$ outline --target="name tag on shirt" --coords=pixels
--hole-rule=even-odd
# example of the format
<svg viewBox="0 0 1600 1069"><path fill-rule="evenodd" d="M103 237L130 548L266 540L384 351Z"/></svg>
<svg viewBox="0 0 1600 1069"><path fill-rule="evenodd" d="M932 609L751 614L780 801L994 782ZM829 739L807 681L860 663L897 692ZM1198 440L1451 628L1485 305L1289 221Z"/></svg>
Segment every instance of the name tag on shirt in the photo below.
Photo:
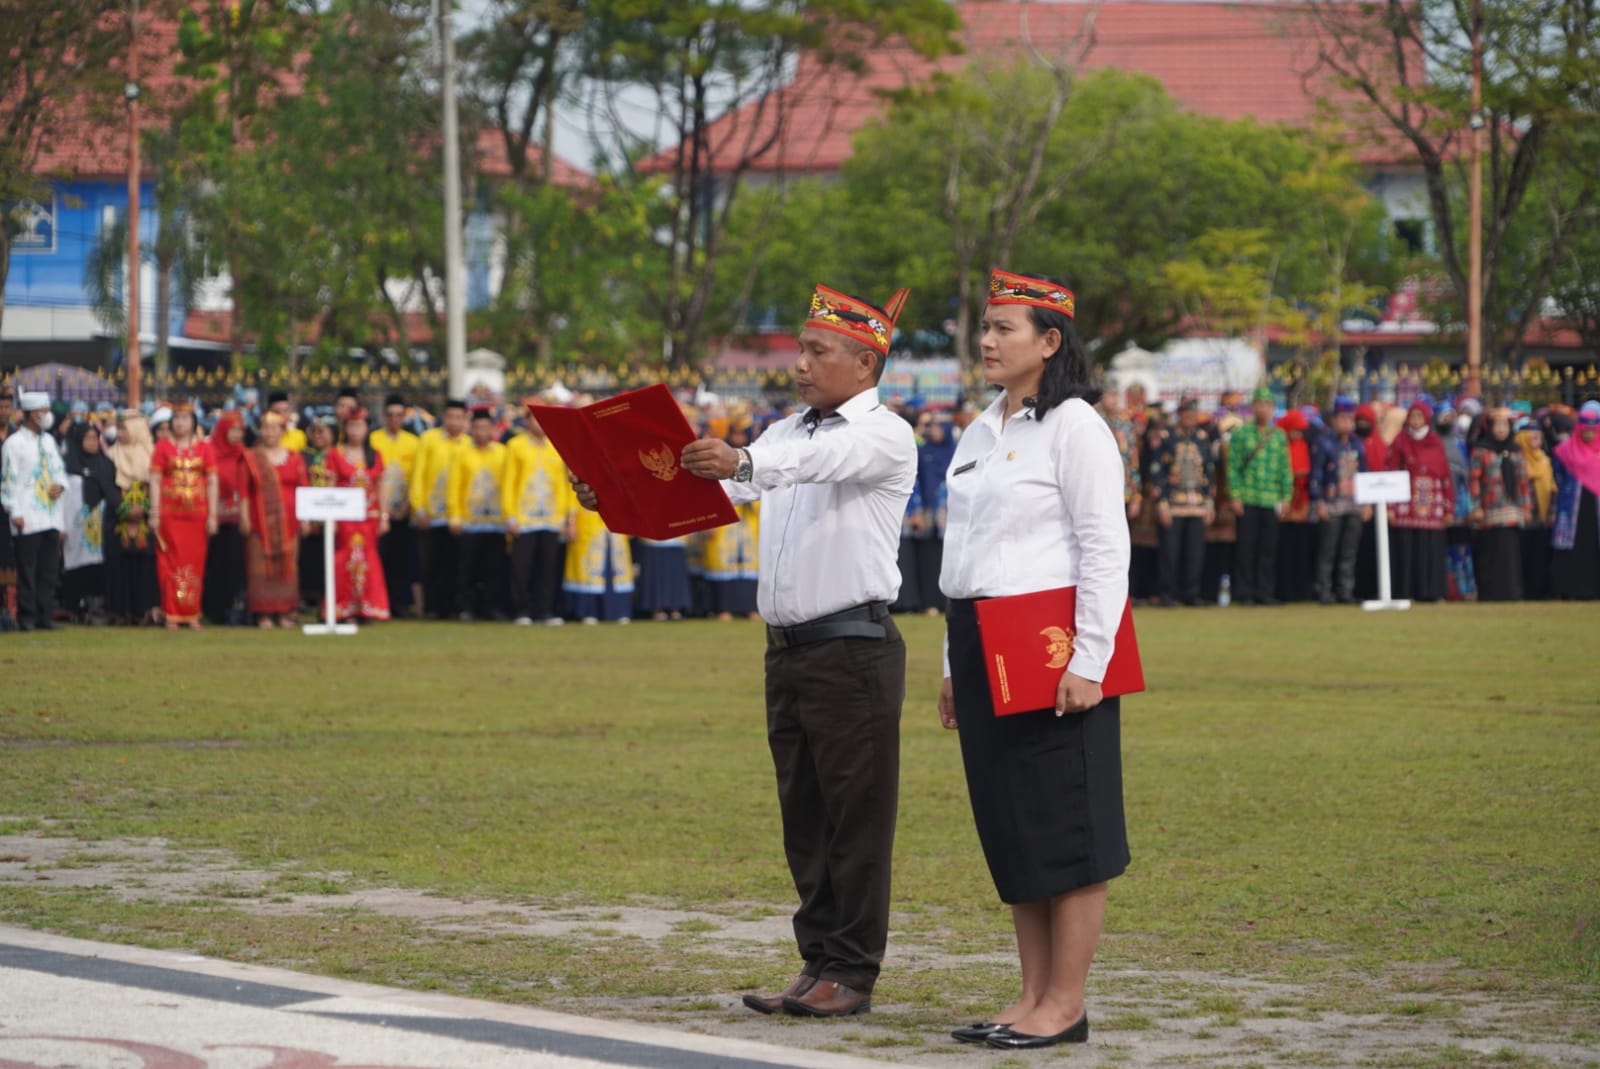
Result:
<svg viewBox="0 0 1600 1069"><path fill-rule="evenodd" d="M957 468L951 473L952 477L958 475L963 474L974 469L977 465L977 461L973 460Z"/></svg>

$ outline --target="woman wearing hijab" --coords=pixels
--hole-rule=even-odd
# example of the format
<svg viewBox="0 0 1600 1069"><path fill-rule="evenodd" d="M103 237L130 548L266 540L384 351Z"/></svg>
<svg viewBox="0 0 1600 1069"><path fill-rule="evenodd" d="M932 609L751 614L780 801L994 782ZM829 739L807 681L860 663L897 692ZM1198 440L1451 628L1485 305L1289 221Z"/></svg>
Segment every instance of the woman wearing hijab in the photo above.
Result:
<svg viewBox="0 0 1600 1069"><path fill-rule="evenodd" d="M186 623L194 631L201 630L201 607L209 537L216 529L217 510L215 465L209 443L199 436L194 409L188 402L173 405L171 437L158 442L152 455L151 524L157 534L157 566L166 628L173 632Z"/></svg>
<svg viewBox="0 0 1600 1069"><path fill-rule="evenodd" d="M1551 588L1554 595L1570 600L1593 600L1600 596L1600 517L1596 502L1600 497L1600 401L1590 400L1578 412L1575 432L1556 447L1553 457L1557 488L1552 543Z"/></svg>
<svg viewBox="0 0 1600 1069"><path fill-rule="evenodd" d="M66 537L64 547L64 603L83 623L104 624L108 619L105 608L107 589L105 558L105 535L110 526L106 518L115 516L117 494L115 466L102 449L102 434L98 425L89 422L70 436L66 467L69 483Z"/></svg>
<svg viewBox="0 0 1600 1069"><path fill-rule="evenodd" d="M209 539L203 606L205 617L217 624L238 623L244 586L244 537L248 530L243 508L244 456L244 426L241 414L232 410L220 413L209 439L216 464L218 492L218 531Z"/></svg>
<svg viewBox="0 0 1600 1069"><path fill-rule="evenodd" d="M1545 448L1543 432L1538 424L1530 424L1517 432L1516 439L1523 458L1530 488L1531 514L1521 533L1521 555L1523 567L1523 595L1526 600L1542 600L1548 597L1550 590L1551 530L1556 485L1551 457Z"/></svg>
<svg viewBox="0 0 1600 1069"><path fill-rule="evenodd" d="M1405 471L1410 475L1411 500L1394 505L1391 516L1393 596L1425 602L1440 601L1446 594L1447 547L1445 533L1455 513L1454 484L1445 445L1434 429L1432 408L1420 400L1408 410L1403 429L1394 440L1387 457L1386 470Z"/></svg>
<svg viewBox="0 0 1600 1069"><path fill-rule="evenodd" d="M118 499L113 514L112 538L107 539L108 607L114 622L133 624L154 623L159 612L160 593L155 556L156 542L150 516L151 461L154 447L151 431L145 417L132 409L120 416L118 436L112 455Z"/></svg>
<svg viewBox="0 0 1600 1069"><path fill-rule="evenodd" d="M263 416L257 445L245 454L244 508L247 519L241 518L241 530L248 521L245 550L247 603L260 628L294 627L300 595L297 573L299 546L299 533L295 510L295 489L308 483L302 455L283 446L285 419L279 413L268 412Z"/></svg>
<svg viewBox="0 0 1600 1069"><path fill-rule="evenodd" d="M1469 523L1473 530L1473 558L1479 601L1517 601L1523 598L1523 573L1521 557L1521 528L1532 516L1531 492L1524 458L1512 435L1512 412L1502 407L1487 413L1469 462Z"/></svg>

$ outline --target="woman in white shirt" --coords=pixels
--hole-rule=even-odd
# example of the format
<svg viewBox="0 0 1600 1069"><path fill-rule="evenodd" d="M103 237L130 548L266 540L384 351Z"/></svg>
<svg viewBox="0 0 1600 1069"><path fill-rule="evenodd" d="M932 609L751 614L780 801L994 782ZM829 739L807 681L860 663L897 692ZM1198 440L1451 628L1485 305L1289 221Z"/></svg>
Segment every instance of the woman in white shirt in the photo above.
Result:
<svg viewBox="0 0 1600 1069"><path fill-rule="evenodd" d="M1012 907L1022 975L1022 996L987 1022L955 1030L955 1039L1003 1049L1024 1049L1087 1040L1084 988L1103 922L1108 880L1124 871L1129 859L1122 801L1118 699L1102 700L1101 686L1127 596L1130 549L1123 503L1123 467L1113 434L1093 405L1099 394L1090 384L1090 363L1073 325L1073 295L1055 279L995 271L982 327L981 351L985 380L1003 392L965 432L949 467L947 532L940 587L949 600L946 669L938 709L944 727L958 730L975 823L999 897ZM976 600L1077 586L1077 618L1073 652L1057 690L1055 708L997 718L992 704L974 607Z"/></svg>

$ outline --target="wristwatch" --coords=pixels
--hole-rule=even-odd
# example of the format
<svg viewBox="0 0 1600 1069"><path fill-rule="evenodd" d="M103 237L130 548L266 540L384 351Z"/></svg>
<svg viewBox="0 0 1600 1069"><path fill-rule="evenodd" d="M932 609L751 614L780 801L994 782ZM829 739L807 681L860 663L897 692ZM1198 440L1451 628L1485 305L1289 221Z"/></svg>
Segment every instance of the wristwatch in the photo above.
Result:
<svg viewBox="0 0 1600 1069"><path fill-rule="evenodd" d="M753 463L748 450L741 448L737 450L739 458L732 477L733 481L742 483L750 481L753 476Z"/></svg>

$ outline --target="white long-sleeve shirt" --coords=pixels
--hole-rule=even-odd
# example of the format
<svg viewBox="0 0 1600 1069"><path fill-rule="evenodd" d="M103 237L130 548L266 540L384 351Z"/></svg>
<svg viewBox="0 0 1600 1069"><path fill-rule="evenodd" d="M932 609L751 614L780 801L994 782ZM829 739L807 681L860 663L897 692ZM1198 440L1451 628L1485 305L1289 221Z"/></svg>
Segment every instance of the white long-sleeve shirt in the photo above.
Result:
<svg viewBox="0 0 1600 1069"><path fill-rule="evenodd" d="M946 597L964 599L1008 596L1070 586L1078 587L1075 651L1067 670L1095 682L1103 680L1128 594L1128 573L1131 551L1123 501L1123 464L1113 435L1103 418L1085 401L1075 398L1056 406L1040 421L1029 408L1001 424L1006 398L1003 394L965 431L948 471L948 509L940 586Z"/></svg>
<svg viewBox="0 0 1600 1069"><path fill-rule="evenodd" d="M798 414L770 427L749 448L754 473L750 483L722 483L736 505L761 499L757 604L764 621L775 626L793 626L871 601L892 602L898 594L900 579L897 558L902 517L916 479L917 457L914 433L906 421L880 404L876 387L850 398L836 413L812 427Z"/></svg>
<svg viewBox="0 0 1600 1069"><path fill-rule="evenodd" d="M20 534L31 534L49 530L64 530L64 506L60 496L52 500L48 491L56 484L65 489L67 482L65 466L54 440L47 435L40 435L23 426L8 436L0 453L0 499L13 523L20 518L23 522Z"/></svg>

